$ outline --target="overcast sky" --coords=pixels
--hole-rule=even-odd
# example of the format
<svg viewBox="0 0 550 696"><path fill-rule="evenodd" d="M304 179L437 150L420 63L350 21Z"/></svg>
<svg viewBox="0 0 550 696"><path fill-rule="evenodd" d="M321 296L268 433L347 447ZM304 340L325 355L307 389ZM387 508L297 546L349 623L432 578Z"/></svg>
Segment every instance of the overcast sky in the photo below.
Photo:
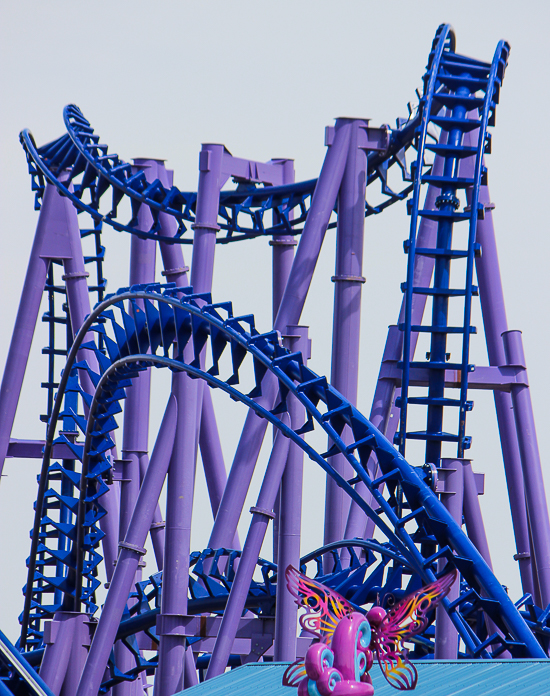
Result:
<svg viewBox="0 0 550 696"><path fill-rule="evenodd" d="M265 161L274 157L294 157L298 181L317 176L325 154L323 129L339 116L371 117L373 125L394 124L419 86L437 25L448 21L456 29L457 51L490 62L499 39L506 38L512 47L493 136L493 153L488 159L489 179L510 328L522 329L547 487L550 481L546 436L550 412L548 362L548 225L549 93L547 33L549 14L547 2L371 2L367 1L189 2L152 3L143 1L39 2L1 0L1 114L0 209L2 249L0 256L0 365L4 364L37 219L24 154L17 139L20 129L29 127L39 146L63 134L62 108L69 103L77 104L110 149L128 162L135 157L165 158L180 189L196 190L198 154L201 142L222 142L236 156ZM388 325L397 320L406 265L401 243L408 235L409 219L402 204L366 222L359 408L368 414ZM0 627L11 639L16 637L39 462L10 461L0 488ZM515 599L521 596L491 395L475 395L476 406L468 421L475 470L486 472L486 492L482 502L496 573ZM214 289L215 301L232 299L239 314L254 312L260 329L270 328L270 252L265 239L217 249ZM330 373L330 343L334 263L334 234L328 234L302 320L312 328L313 348L311 367L322 375ZM42 439L45 429L38 419L44 408L45 359L40 352L45 342L43 327L38 327L13 436ZM107 228L103 238L108 250L106 273L111 291L127 283L128 238ZM301 551L311 551L320 539L323 482L307 463L306 474L312 483ZM244 412L231 402L217 402L227 461L231 458ZM167 398L168 377L154 374L153 427ZM202 511L195 516L194 548L203 548L212 522ZM473 360L487 364L482 331L473 340ZM247 532L248 513L241 523L241 537ZM199 500L205 495L199 480Z"/></svg>

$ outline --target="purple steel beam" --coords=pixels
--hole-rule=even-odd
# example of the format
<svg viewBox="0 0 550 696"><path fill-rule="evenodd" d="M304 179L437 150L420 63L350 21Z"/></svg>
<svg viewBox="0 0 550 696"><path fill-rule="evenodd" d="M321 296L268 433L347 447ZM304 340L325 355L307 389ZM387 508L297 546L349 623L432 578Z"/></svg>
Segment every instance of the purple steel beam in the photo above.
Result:
<svg viewBox="0 0 550 696"><path fill-rule="evenodd" d="M199 443L207 484L208 492L214 517L217 511L225 485L227 477L211 396L209 390L203 390L202 416L200 420ZM189 269L185 264L181 245L167 244L160 242L160 249L164 267L162 274L166 277L167 282L173 282L179 287L188 287L188 274ZM160 235L168 237L174 237L177 230L177 224L173 216L161 213L159 217L160 225ZM158 177L165 187L170 188L173 183L173 172L166 169L163 164L158 166Z"/></svg>
<svg viewBox="0 0 550 696"><path fill-rule="evenodd" d="M513 386L511 392L514 416L523 471L524 485L531 531L537 574L543 608L550 604L550 524L534 418L528 383ZM526 364L520 331L506 331L503 336L506 364L525 369L525 382L527 382Z"/></svg>
<svg viewBox="0 0 550 696"><path fill-rule="evenodd" d="M157 569L161 571L164 565L165 543L165 525L159 505L157 503L154 514L150 532L150 536L153 548ZM140 483L142 483L149 465L149 456L146 454L139 458L140 476Z"/></svg>
<svg viewBox="0 0 550 696"><path fill-rule="evenodd" d="M55 621L49 623L48 629L45 630L44 641L46 646L43 659L40 668L40 676L55 694L59 696L67 671L72 646L74 642L75 626L74 618L82 615L75 612L56 612ZM55 623L55 640L50 634Z"/></svg>
<svg viewBox="0 0 550 696"><path fill-rule="evenodd" d="M273 508L285 466L289 447L289 440L279 431L276 436L275 441L255 507L251 507L252 519L238 567L222 620L206 676L209 679L224 672L229 658L252 578L265 536L269 522L274 516ZM287 426L291 420L285 413L281 419Z"/></svg>
<svg viewBox="0 0 550 696"><path fill-rule="evenodd" d="M369 126L367 121L352 120L349 152L338 196L338 214L335 273L331 280L335 283L334 296L331 384L355 406L357 401L362 284L366 281L362 275L367 154L366 149L360 145L360 133ZM349 509L349 498L331 477L326 477L324 544L343 539ZM342 454L330 458L330 465L347 480L352 477L352 467ZM350 434L346 428L343 438L350 444ZM332 555L328 554L324 561L332 565Z"/></svg>
<svg viewBox="0 0 550 696"><path fill-rule="evenodd" d="M148 447L148 431L150 400L150 371L145 371L133 380L132 386L127 390L127 397L125 401L123 434L122 457L127 461L125 467L125 481L121 482L119 539L124 539L140 488L140 459L147 457ZM131 243L129 285L153 283L155 279L156 242L149 240L143 240L132 234ZM143 170L148 182L155 181L157 172L157 160L137 159L133 161L135 172ZM149 229L152 223L152 216L149 207L142 205L138 212L138 228L144 230Z"/></svg>
<svg viewBox="0 0 550 696"><path fill-rule="evenodd" d="M398 426L399 409L393 409L393 418L389 418L395 399L395 382L381 377L385 361L396 361L401 359L403 348L403 332L396 326L390 326L382 360L381 373L378 379L369 418L373 425L382 431L391 442ZM374 532L374 523L367 518L359 506L351 502L344 538L351 539L357 537L371 538ZM417 255L415 259L414 286L429 287L434 267L434 259ZM422 217L419 227L417 245L428 248L435 246L437 231L437 223ZM412 324L421 324L428 296L413 295L411 318ZM424 208L429 209L435 207L435 200L440 193L440 189L430 185L427 190ZM366 486L361 482L356 485L356 490L368 501L372 502L372 498ZM371 456L368 466L371 477L375 478L378 465L376 458ZM443 173L443 159L437 156L434 165L434 174ZM411 355L414 355L419 334L411 335ZM398 323L404 322L405 299L402 300Z"/></svg>
<svg viewBox="0 0 550 696"><path fill-rule="evenodd" d="M61 196L56 189L57 213L54 220L57 234L62 227L66 228L69 256L63 260L67 299L69 307L72 335L75 336L91 310L87 279L89 275L85 269L81 238L76 210L68 198ZM104 534L102 545L107 581L111 579L117 554L117 530L119 509L118 491L111 486L102 498L102 505L108 513L100 519L100 527ZM99 372L96 356L92 350L81 349L77 356L79 361L86 361L92 370ZM79 376L84 389L89 393L93 393L94 386L86 370L81 370ZM84 341L93 341L94 337L91 331Z"/></svg>
<svg viewBox="0 0 550 696"><path fill-rule="evenodd" d="M462 459L448 459L442 458L440 461L441 473L445 478L445 492L441 493L442 502L459 526L462 526L464 480ZM458 645L458 632L444 608L440 605L436 609L435 646L435 659L448 659L453 660L457 659ZM460 581L458 577L453 584L447 596L451 602L458 598L460 591ZM439 563L441 571L446 562L443 558Z"/></svg>
<svg viewBox="0 0 550 696"><path fill-rule="evenodd" d="M171 395L167 406L143 484L138 497L125 539L119 543L120 550L118 560L102 613L96 629L77 692L77 696L97 696L129 594L132 589L139 562L145 552L144 546L167 472L174 442L178 409L176 399Z"/></svg>
<svg viewBox="0 0 550 696"><path fill-rule="evenodd" d="M272 322L274 323L291 269L294 257L294 246L298 245L293 235L277 235L270 240L269 244L272 248ZM294 161L281 159L271 162L281 164L283 169L283 183L287 184L295 182ZM278 534L280 511L278 498L274 508L277 514L273 521L273 562L277 564L278 552ZM278 214L274 209L273 214L273 225L277 224L281 221Z"/></svg>
<svg viewBox="0 0 550 696"><path fill-rule="evenodd" d="M516 553L515 557L518 561L523 591L533 593L534 589L528 526L523 477L521 460L513 412L511 394L501 391L494 391L494 398L512 519L516 546ZM491 212L486 208L484 219L477 222L477 239L482 248L482 256L476 260L476 267L489 361L490 365L502 366L506 364L502 335L507 329L507 325L503 293L499 269L496 242ZM488 187L482 187L480 194L480 202L485 205L490 205Z"/></svg>
<svg viewBox="0 0 550 696"><path fill-rule="evenodd" d="M167 616L182 617L186 615L190 548L190 537L196 457L196 444L199 437L204 384L182 373L174 375L173 392L178 397L179 413L175 447L170 467L168 483L165 573L164 571L161 614L156 628L161 638L159 646L159 662L155 682L155 696L170 696L182 686L184 681L184 667L185 636L164 628ZM203 144L199 159L199 180L194 231L191 283L196 293L211 292L215 251L220 189L230 176L254 180L264 180L278 183L279 169L264 165L234 158L222 144ZM219 474L221 464L209 473ZM181 490L188 492L182 497ZM211 419L208 426L215 425Z"/></svg>
<svg viewBox="0 0 550 696"><path fill-rule="evenodd" d="M71 255L67 224L57 225L59 221L64 222L63 213L59 205L59 196L54 186L47 184L34 238L18 310L13 331L0 390L0 475L3 468L23 381L48 270L51 259L65 259Z"/></svg>
<svg viewBox="0 0 550 696"><path fill-rule="evenodd" d="M89 616L74 612L57 612L53 621L45 623L44 641L46 648L40 669L40 675L57 696L75 696L78 683L87 656L90 643L90 625Z"/></svg>
<svg viewBox="0 0 550 696"><path fill-rule="evenodd" d="M161 612L157 621L157 632L160 638L159 647L159 664L156 672L154 692L155 696L171 696L184 686L186 636L166 627L168 617L183 617L187 614L190 543L196 464L196 448L200 425L203 384L190 378L184 372L173 375L172 391L178 403L178 419L175 442L168 475L166 521L166 541ZM227 178L223 173L224 156L227 152L224 145L203 145L199 159L199 178L193 248L191 282L195 291L199 293L211 291L215 250L220 189ZM184 352L186 363L193 359L192 346L188 345Z"/></svg>
<svg viewBox="0 0 550 696"><path fill-rule="evenodd" d="M293 235L276 235L269 243L272 248L272 320L274 324L280 304L290 273L294 257L294 247L298 244ZM275 164L281 164L283 170L282 183L287 184L293 183L295 179L294 164L293 160L271 160ZM273 223L276 224L279 222L277 213L273 212Z"/></svg>
<svg viewBox="0 0 550 696"><path fill-rule="evenodd" d="M148 434L149 424L151 372L148 370L137 375L128 389L124 407L122 454L124 477L120 482L119 540L125 539L139 493L142 476L148 466ZM155 282L156 242L132 235L131 241L129 285L151 283ZM115 644L115 653L117 666L123 673L135 666L135 659L127 647L120 641ZM147 181L152 183L157 177L158 161L149 159L135 159L132 170L135 174L140 170L144 171ZM139 682L124 681L112 687L114 696L129 696L135 692ZM150 209L143 204L138 211L138 228L144 230L150 229L153 221ZM135 582L141 581L141 572L144 562L140 561ZM157 511L154 517L159 522Z"/></svg>
<svg viewBox="0 0 550 696"><path fill-rule="evenodd" d="M330 217L334 208L344 169L350 140L350 124L344 121L336 124L334 139L328 150L313 197L308 215L280 306L275 324L277 330L284 331L288 325L298 324ZM220 507L214 524L209 543L209 547L216 548L230 545L234 536L259 453L267 425L266 421L257 417L254 412L249 411L233 461ZM257 401L268 408L272 408L277 391L277 381L267 372L262 384L263 395Z"/></svg>
<svg viewBox="0 0 550 696"><path fill-rule="evenodd" d="M477 487L473 471L470 460L462 460L463 464L464 488L463 510L464 520L469 538L474 544L492 571L492 562L480 506Z"/></svg>
<svg viewBox="0 0 550 696"><path fill-rule="evenodd" d="M506 364L502 334L508 330L505 306L492 213L492 207L488 186L480 186L479 202L484 208L484 216L478 220L476 231L476 240L480 243L482 250L481 256L476 258L476 270L489 362L490 366L501 366ZM531 552L521 459L515 426L511 395L501 391L494 391L494 398L515 539L518 562L523 591L534 594L534 576L531 560ZM466 158L460 164L460 176L472 176L475 164L473 158ZM477 144L477 135L474 133L465 135L465 144ZM466 190L468 202L471 202L471 192Z"/></svg>
<svg viewBox="0 0 550 696"><path fill-rule="evenodd" d="M178 403L178 414L174 445L168 475L167 491L165 552L161 612L157 620L157 633L159 637L159 663L156 671L154 692L155 696L170 696L183 688L184 661L186 637L168 627L167 621L175 617L182 617L187 615L190 542L195 474L197 400L198 396L197 380L192 380L183 373L173 375L172 393Z"/></svg>
<svg viewBox="0 0 550 696"><path fill-rule="evenodd" d="M303 450L294 443L290 443L286 464L282 478L279 499L279 526L278 549L277 598L275 624L274 660L294 662L296 654L297 605L286 587L285 569L290 565L299 568L300 556L303 468ZM308 336L308 326L289 326L284 338L285 346L293 352L301 351L305 365L310 355L310 340ZM293 397L288 398L288 411L292 429L297 430L305 421L305 410L301 403Z"/></svg>

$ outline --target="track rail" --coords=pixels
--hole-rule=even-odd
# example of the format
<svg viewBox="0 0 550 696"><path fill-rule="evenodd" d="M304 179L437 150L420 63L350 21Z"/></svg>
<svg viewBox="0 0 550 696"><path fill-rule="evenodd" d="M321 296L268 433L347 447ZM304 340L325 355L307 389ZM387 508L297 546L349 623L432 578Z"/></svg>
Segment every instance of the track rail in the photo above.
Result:
<svg viewBox="0 0 550 696"><path fill-rule="evenodd" d="M169 189L158 179L150 183L146 181L144 173L108 150L77 106L68 104L63 111L67 133L51 143L37 147L30 130L22 130L20 140L26 153L32 189L35 193L35 209L40 209L46 181L56 186L63 195L69 197L79 212L87 212L95 220L106 222L118 231L131 233L145 239L153 239L167 243L192 244L192 237L184 235L195 219L197 192L184 192L172 185ZM221 244L263 236L298 234L302 232L317 179L282 186L261 186L239 183L235 191L221 191L218 218L220 230L217 240ZM374 206L365 201L365 215L378 214L390 205L406 198L412 189L405 157L406 150L413 144L418 120L416 116L409 119L399 119L397 128L391 131L389 147L385 153L370 153L368 160L367 187L380 181L383 201ZM161 235L161 212L173 216L179 224L175 236L168 238ZM149 230L137 229L137 215L142 204L151 210L153 221ZM394 166L401 170L404 183L402 190L394 192L388 182L388 170ZM130 201L131 215L129 220L123 221L119 214L120 203L125 198Z"/></svg>
<svg viewBox="0 0 550 696"><path fill-rule="evenodd" d="M487 127L494 124L496 107L509 53L509 45L503 41L498 44L491 65L454 53L454 36L450 25L441 25L435 38L425 77L425 90L420 106L420 121L416 161L413 167L415 188L407 207L411 216L410 235L405 247L408 257L407 280L402 286L405 297L405 321L398 327L404 332L401 395L397 403L400 408L400 424L395 440L404 456L407 440L421 440L426 442L426 461L438 464L443 442L457 443L457 456L461 458L470 446L470 439L466 434L466 414L474 405L468 398L468 375L475 367L469 363L470 337L476 330L471 324L471 297L479 293L473 282L475 255L481 251L476 241L477 221L484 211L479 205L479 191L487 172L483 165L483 154L490 151L490 135ZM431 287L418 287L413 283L416 256L432 257L435 263L433 281ZM413 326L412 321L413 299L420 296L432 298L432 317L428 324ZM424 218L438 222L436 247L420 248L417 244L419 222ZM427 394L410 396L410 370L415 367L427 368L429 377ZM412 355L413 333L428 333L431 343L426 361L414 361ZM426 429L422 431L407 431L408 412L411 405L426 407ZM445 386L445 369L457 369L460 374L460 398L449 398ZM422 192L429 183L441 189L433 208L422 208L421 201ZM449 303L463 300L463 323L458 326L449 326ZM461 259L466 261L465 277L454 287L450 287L451 263ZM467 245L457 248L453 238L453 226L468 221ZM462 335L459 359L449 363L449 335ZM444 411L458 408L457 429L452 432L444 432ZM475 158L475 172L472 178L460 177L459 164L465 158ZM467 188L471 191L471 205L460 210L459 192ZM428 151L440 157L442 164L441 171L436 172L426 160ZM477 134L477 145L466 145L463 138L466 133ZM427 136L435 129L440 131L437 143L430 143Z"/></svg>
<svg viewBox="0 0 550 696"><path fill-rule="evenodd" d="M278 333L259 334L252 315L234 318L230 303L212 304L209 295L194 295L191 289L157 286L126 289L102 302L83 325L72 348L56 401L45 450L44 469L47 473L52 442L65 441L63 433L55 440L55 422L60 413L63 394L71 381L76 381L76 369L86 370L98 388L92 400L85 394L91 412L88 421L75 414L76 424L85 435L84 443L72 443L77 458L82 462L81 495L77 502L83 531L80 558L69 570L87 579L82 592L66 589L77 602L90 603L93 593L90 582L99 557L96 522L103 513L100 494L105 490L110 468L108 452L112 445L110 434L117 426L114 417L125 394L124 389L138 372L153 366L165 366L204 380L213 388L219 388L272 423L301 448L355 500L423 581L434 580L434 562L442 557L461 571L464 582L460 598L447 607L470 655L489 657L488 646L493 645L493 657L506 648L517 656L543 657L544 652L494 575L429 486L426 470L412 468L377 429L321 377L303 364L301 353L291 353L280 345ZM352 487L357 479L346 481L331 467L330 456L341 452L367 487L379 507L373 511ZM86 363L75 363L76 353L89 329L102 334L107 355L90 342L83 346L96 353L101 373L95 374ZM286 410L286 399L290 392L303 403L308 418L302 427L294 431L279 420L278 415ZM268 371L278 379L281 402L270 412L255 400L261 395L262 381ZM319 453L301 437L316 427L322 428L334 444L327 453ZM476 620L477 628L472 628L473 617L480 618L486 612L503 634L483 635L483 621ZM373 482L365 466L371 453L375 452L383 474ZM239 379L247 364L247 373L253 375L251 390L239 391ZM404 493L409 513L402 517L395 493L399 486ZM39 496L33 539L39 541L41 500ZM194 360L187 364L182 360L184 346L193 346ZM347 446L341 436L346 426L353 432L353 442ZM439 550L426 558L420 549L439 544ZM199 357L205 347L210 366L201 369ZM30 610L33 588L28 583L26 603ZM29 578L34 574L32 549ZM145 310L138 309L137 300L143 301Z"/></svg>

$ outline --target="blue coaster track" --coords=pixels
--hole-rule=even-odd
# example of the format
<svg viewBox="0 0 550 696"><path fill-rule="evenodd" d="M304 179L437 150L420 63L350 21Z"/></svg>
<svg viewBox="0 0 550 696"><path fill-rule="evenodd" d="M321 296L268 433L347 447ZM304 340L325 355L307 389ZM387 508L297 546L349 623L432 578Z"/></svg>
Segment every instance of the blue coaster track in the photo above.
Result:
<svg viewBox="0 0 550 696"><path fill-rule="evenodd" d="M476 242L477 219L485 212L479 201L479 190L486 173L483 163L483 154L490 151L490 135L487 131L488 125L494 125L496 107L509 53L509 45L502 40L497 46L492 64L487 64L454 53L454 36L448 25L440 27L434 41L425 78L425 91L420 106L420 124L418 132L417 159L413 164L414 186L408 209L411 216L410 236L404 247L408 255L407 280L402 286L405 297L405 321L398 327L404 332L401 395L397 403L400 408L400 424L395 439L401 453L405 454L406 440L422 440L426 442L426 461L435 464L439 461L443 442L457 442L457 457L464 457L464 451L470 447L470 438L465 434L466 414L474 405L468 399L468 375L475 367L469 363L470 335L476 331L471 324L471 297L477 294L477 288L473 283L475 254L481 250ZM416 256L436 259L432 287L419 287L413 282ZM412 308L415 295L432 297L432 319L430 324L412 325ZM438 223L437 239L435 248L417 247L418 224L423 217ZM427 368L429 372L427 395L409 396L410 370L415 367ZM428 407L425 431L407 431L407 418L410 404ZM426 362L412 360L412 335L419 332L430 334L431 344ZM445 393L445 369L457 369L460 374L460 395L458 399L447 397ZM448 326L449 302L450 298L463 298L463 325ZM465 277L461 287L450 288L451 261L466 259ZM453 225L461 222L469 223L467 248L453 248ZM431 184L441 189L434 208L422 209L421 204L423 185ZM461 359L449 363L447 340L450 334L462 334ZM450 433L443 430L444 407L459 409L457 432ZM461 177L460 164L465 158L475 158L474 176ZM457 190L471 188L471 205L461 212ZM434 167L426 162L427 150L442 158L442 171L434 171ZM439 142L428 142L430 126L440 128ZM473 136L474 144L465 144L465 133Z"/></svg>
<svg viewBox="0 0 550 696"><path fill-rule="evenodd" d="M133 286L104 297L102 223L143 238L170 243L192 244L185 231L194 223L197 194L145 180L144 174L108 150L80 110L72 104L63 110L67 134L39 148L28 130L21 132L37 208L49 181L82 212L91 215L94 228L81 231L82 236L95 236L95 253L85 259L96 264L98 302L72 343L61 349L50 340L48 428L33 527L20 644L31 664L37 664L43 652L43 622L60 610L95 612L103 532L99 523L106 513L101 500L112 481L112 437L127 389L138 374L153 367L182 371L228 394L282 431L333 479L374 523L387 541L345 540L306 555L301 563L316 565L316 577L359 606L377 599L389 606L408 592L440 575L441 561L459 570L462 580L459 598L443 603L470 657L497 658L506 650L514 657L545 657L550 634L547 614L525 597L515 606L484 560L438 498L429 467L411 467L405 459L406 440L426 441L426 462L438 462L443 441L457 443L458 458L470 444L464 425L472 403L467 399L471 321L477 219L484 213L477 200L484 176L483 153L490 151L490 133L509 51L507 43L500 42L491 65L456 54L452 29L440 26L430 53L419 112L391 131L388 150L368 156L367 187L380 181L385 200L376 207L365 201L365 215L376 214L409 195L410 235L405 247L408 257L403 334L401 417L395 440L399 451L348 401L305 364L301 354L283 349L278 332L258 333L253 315L234 317L231 302L213 303L211 296L171 285ZM284 186L258 186L236 181L237 189L220 193L218 244L266 236L301 234L317 179ZM156 658L147 661L138 650L136 634L142 631L156 643L155 621L160 607L162 572L137 585L117 635L135 656L135 669L121 673L113 658L102 691L156 667ZM208 549L191 556L189 613L222 612L232 585L238 550ZM259 558L262 582L252 582L246 607L261 617L274 608L277 567ZM414 286L414 265L417 255L435 259L435 278L432 288ZM301 402L308 416L302 427L294 430L278 419L286 410L289 393ZM431 324L412 324L412 302L419 296L433 297ZM437 246L425 249L416 244L421 218L438 222ZM417 366L429 369L427 395L410 395L410 371ZM280 400L270 411L259 404L264 379L277 380ZM417 333L428 333L432 345L427 362L414 361L412 347ZM427 407L425 431L407 431L407 417L412 405ZM445 391L445 367L461 371L460 398L449 398ZM321 428L334 445L321 454L307 442L307 433ZM464 298L462 326L448 326L449 298ZM466 260L465 278L460 288L450 288L451 261ZM467 248L453 248L453 224L469 221ZM356 474L347 481L330 465L330 458L340 452ZM160 213L174 216L179 227L173 240L160 234ZM447 340L452 333L462 337L461 360L448 363ZM441 189L433 208L421 208L422 188L428 183ZM443 432L444 408L459 410L457 432ZM434 636L430 629L418 639L418 658L434 651ZM388 184L388 171L393 165L402 171L403 189L395 193ZM153 221L149 230L137 229L137 215L143 204L151 210ZM54 444L68 446L75 460L51 461ZM240 389L239 373L247 364L255 382L250 391ZM361 480L379 507L371 508L353 487ZM93 352L100 371L75 357L80 348ZM474 176L461 177L460 162L475 157ZM55 382L54 356L68 357L61 379ZM472 188L471 206L460 211L460 189ZM51 273L46 289L52 297L63 292ZM410 146L418 151L409 175L404 154ZM333 572L325 575L321 559L328 553L334 556ZM366 465L372 455L378 461L381 472L372 478ZM63 320L51 303L47 319L52 327ZM124 199L130 201L131 219L123 219L119 210ZM85 371L96 391L86 391L80 378ZM350 562L343 565L338 550L347 548ZM184 362L184 347L192 346L193 360ZM430 151L443 164L440 172L428 157ZM344 443L344 427L354 433L351 444ZM208 368L200 365L203 354L210 356ZM435 142L428 141L435 128L440 133ZM95 342L84 338L95 331Z"/></svg>
<svg viewBox="0 0 550 696"><path fill-rule="evenodd" d="M184 235L195 216L196 192L183 192L173 185L169 190L158 179L148 184L143 172L135 169L116 154L111 154L77 106L69 105L64 108L64 120L68 132L58 139L38 148L30 131L21 131L20 139L26 153L32 188L35 193L35 208L39 211L46 181L52 184L72 201L78 211L89 213L93 219L105 222L118 231L131 233L145 239L153 239L167 243L193 244L192 238ZM221 191L219 214L220 233L216 241L221 244L268 235L299 234L305 221L317 179L281 186L256 186L239 182L236 191ZM418 122L416 118L398 120L399 127L391 131L388 149L383 153L370 153L367 186L379 181L385 199L378 205L365 204L365 215L378 214L395 202L405 199L413 187L407 183L401 191L394 192L388 184L388 169L394 165L401 169L405 182L410 179L404 154L412 144ZM178 222L178 230L172 239L159 235L159 213L171 214ZM137 229L137 215L142 204L148 206L154 216L150 230ZM118 219L120 203L125 196L131 203L131 219L125 223ZM108 198L111 193L109 206L105 212L100 212L100 205ZM266 213L273 213L274 223L267 222Z"/></svg>
<svg viewBox="0 0 550 696"><path fill-rule="evenodd" d="M66 532L76 538L76 553L61 555L47 548L41 539L51 520L42 516L42 505L47 491L39 491L22 628L46 614L50 607L38 606L35 597L61 589L77 611L82 601L92 611L101 533L97 524L104 512L100 504L111 466L108 454L114 443L110 434L117 426L114 417L133 377L152 366L184 371L227 393L231 398L248 406L284 433L345 490L370 518L421 579L433 581L436 561L442 558L459 570L464 580L460 598L446 607L470 655L492 657L507 649L517 656L543 657L544 651L497 579L430 487L428 471L411 467L378 430L322 378L303 364L302 356L281 347L277 333L258 334L253 316L233 317L230 303L212 304L209 295L192 295L192 289L154 286L126 288L97 306L81 328L70 351L49 426L41 480L46 481L52 445L61 441L70 446L83 466L78 487L75 473L69 472L80 494L68 501L76 527ZM356 492L351 482L342 478L326 459L338 452L342 453L371 493L379 508L373 511ZM277 417L286 410L286 398L290 392L305 406L307 422L295 432ZM262 381L269 371L279 383L280 402L269 412L256 401L262 390ZM75 445L62 434L55 438L58 416L71 418L86 437L83 444ZM48 556L67 565L65 573L50 580L42 573L35 575L35 559L39 550L47 565ZM328 452L319 453L300 436L320 426L335 444ZM89 408L88 420L62 405L64 394L78 390ZM247 394L238 390L239 372L246 358L251 362L256 385ZM80 347L95 351L101 373L95 373L86 362L76 363L76 354ZM78 383L77 370L86 370L96 388L94 396L85 393ZM383 474L372 481L365 466L372 452L377 456ZM102 334L107 356L92 342L82 343L89 330ZM499 633L478 635L485 613L498 627ZM400 516L402 506L394 495L398 487L404 492L408 514ZM209 368L201 368L199 357L205 348L212 358ZM426 559L420 549L438 543L440 550ZM347 424L355 440L347 446L340 435ZM183 348L192 345L194 358L189 364L183 361ZM230 347L230 365L222 364L222 354ZM145 311L138 310L137 300L144 301ZM470 624L475 616L477 629ZM31 578L40 582L36 588ZM34 603L35 613L29 616Z"/></svg>

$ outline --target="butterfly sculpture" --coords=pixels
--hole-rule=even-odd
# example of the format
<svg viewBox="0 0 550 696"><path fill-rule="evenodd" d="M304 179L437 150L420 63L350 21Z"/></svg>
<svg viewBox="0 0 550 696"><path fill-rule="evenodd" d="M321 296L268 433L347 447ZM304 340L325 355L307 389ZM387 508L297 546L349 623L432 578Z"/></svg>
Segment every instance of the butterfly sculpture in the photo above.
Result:
<svg viewBox="0 0 550 696"><path fill-rule="evenodd" d="M448 593L457 576L456 571L447 574L406 597L388 612L377 606L371 608L366 615L358 611L338 593L303 575L292 566L288 566L285 573L288 588L298 606L307 610L300 618L300 626L318 638L309 648L304 659L297 660L286 669L282 682L284 686L298 686L298 696L371 696L374 690L368 673L376 656L384 676L391 686L400 690L414 690L418 677L417 670L407 657L403 643L424 630L428 624L428 614Z"/></svg>

